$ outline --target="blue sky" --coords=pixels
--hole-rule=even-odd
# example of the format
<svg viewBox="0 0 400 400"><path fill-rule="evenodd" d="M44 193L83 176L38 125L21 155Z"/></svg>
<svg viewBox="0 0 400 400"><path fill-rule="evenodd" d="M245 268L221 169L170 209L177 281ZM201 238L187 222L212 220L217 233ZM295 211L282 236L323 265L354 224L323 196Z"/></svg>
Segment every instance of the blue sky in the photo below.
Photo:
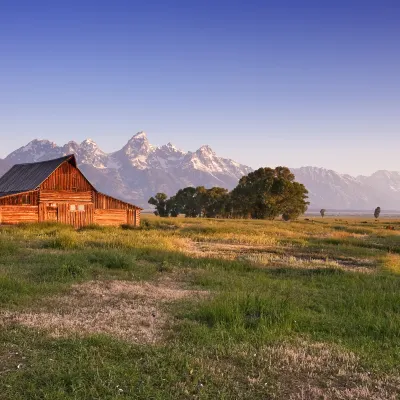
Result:
<svg viewBox="0 0 400 400"><path fill-rule="evenodd" d="M153 144L163 144L170 141L187 150L194 150L208 143L217 153L254 167L284 165L295 167L306 165L321 166L352 174L369 173L379 169L400 170L400 1L305 1L207 1L121 1L44 1L0 0L0 158L35 138L45 138L60 144L73 140L93 139L106 151L119 150L136 131L145 130Z"/></svg>

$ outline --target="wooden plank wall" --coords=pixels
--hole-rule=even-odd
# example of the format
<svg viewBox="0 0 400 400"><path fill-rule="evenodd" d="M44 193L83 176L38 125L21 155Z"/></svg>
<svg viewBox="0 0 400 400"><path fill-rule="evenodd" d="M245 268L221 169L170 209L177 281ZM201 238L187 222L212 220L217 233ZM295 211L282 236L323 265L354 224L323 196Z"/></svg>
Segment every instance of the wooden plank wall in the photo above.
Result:
<svg viewBox="0 0 400 400"><path fill-rule="evenodd" d="M38 206L23 205L21 206L0 206L0 224L8 224L29 223L33 223L38 222Z"/></svg>
<svg viewBox="0 0 400 400"><path fill-rule="evenodd" d="M108 213L97 213L98 217L96 222L96 211L104 210L105 211L109 211L110 221L109 225L128 224L136 226L140 226L140 209L130 204L101 193L96 192L94 193L95 209L95 223L104 224L103 221L107 221L105 215ZM115 213L111 212L115 210L126 210L125 221L117 223L115 219ZM122 220L122 216L120 219L116 218L120 221Z"/></svg>
<svg viewBox="0 0 400 400"><path fill-rule="evenodd" d="M70 204L58 204L58 222L71 225L76 228L80 228L84 226L89 225L94 223L94 209L93 204L84 204L84 210L81 211L77 209L73 211L70 210Z"/></svg>
<svg viewBox="0 0 400 400"><path fill-rule="evenodd" d="M127 212L127 224L136 226L136 222L135 217L136 217L135 210L132 210L128 209Z"/></svg>
<svg viewBox="0 0 400 400"><path fill-rule="evenodd" d="M37 205L38 203L38 197L39 199L38 191L32 191L30 192L26 192L24 193L7 196L0 198L0 205Z"/></svg>
<svg viewBox="0 0 400 400"><path fill-rule="evenodd" d="M132 225L139 226L140 226L141 220L141 210L137 208L135 211L135 223Z"/></svg>
<svg viewBox="0 0 400 400"><path fill-rule="evenodd" d="M93 203L93 191L78 191L80 192L63 190L58 191L54 190L40 190L39 200L40 202L55 203L66 203L64 202L80 204L81 203Z"/></svg>
<svg viewBox="0 0 400 400"><path fill-rule="evenodd" d="M95 195L95 208L98 209L135 209L136 207L130 204L114 198L110 196L100 193L96 192Z"/></svg>
<svg viewBox="0 0 400 400"><path fill-rule="evenodd" d="M93 189L91 185L79 170L72 165L67 161L62 164L40 185L40 189L49 190L54 190L85 191L89 191Z"/></svg>
<svg viewBox="0 0 400 400"><path fill-rule="evenodd" d="M94 209L94 223L101 225L116 226L122 225L127 223L127 210L118 210L116 209L112 210L108 210Z"/></svg>
<svg viewBox="0 0 400 400"><path fill-rule="evenodd" d="M84 208L83 210L79 210L77 204L74 204L76 209L71 211L70 204L66 203L60 203L55 207L49 206L45 203L41 203L39 206L39 222L52 221L71 225L76 228L80 228L84 226L89 225L94 223L94 208L93 204L83 204Z"/></svg>

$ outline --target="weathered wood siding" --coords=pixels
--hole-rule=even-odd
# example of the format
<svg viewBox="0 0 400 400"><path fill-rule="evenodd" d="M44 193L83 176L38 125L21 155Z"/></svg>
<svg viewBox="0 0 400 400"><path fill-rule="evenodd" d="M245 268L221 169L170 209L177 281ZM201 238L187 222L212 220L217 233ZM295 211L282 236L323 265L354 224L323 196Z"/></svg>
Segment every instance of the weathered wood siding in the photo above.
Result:
<svg viewBox="0 0 400 400"><path fill-rule="evenodd" d="M88 203L84 204L78 204L60 203L55 206L49 205L45 203L41 203L39 206L39 222L52 221L71 225L76 228L80 228L84 226L89 225L94 223L94 216L93 214L94 208L93 204Z"/></svg>
<svg viewBox="0 0 400 400"><path fill-rule="evenodd" d="M66 161L57 168L40 186L40 190L55 190L59 191L63 190L72 191L91 191L93 188L81 172L67 161Z"/></svg>
<svg viewBox="0 0 400 400"><path fill-rule="evenodd" d="M93 191L78 191L80 192L63 190L58 191L54 190L40 190L39 202L56 203L93 203Z"/></svg>
<svg viewBox="0 0 400 400"><path fill-rule="evenodd" d="M140 226L140 208L102 193L94 192L95 212L95 223L102 225L116 225L127 224L136 226ZM121 212L118 213L113 211L125 211L125 213Z"/></svg>
<svg viewBox="0 0 400 400"><path fill-rule="evenodd" d="M135 221L134 225L136 226L140 226L141 220L141 210L138 208L136 208L135 213Z"/></svg>
<svg viewBox="0 0 400 400"><path fill-rule="evenodd" d="M39 196L38 191L32 191L28 192L12 195L7 196L0 198L0 205L38 205L38 200Z"/></svg>
<svg viewBox="0 0 400 400"><path fill-rule="evenodd" d="M104 194L96 192L95 195L95 208L98 209L135 209L138 207L135 207L135 206L125 202Z"/></svg>
<svg viewBox="0 0 400 400"><path fill-rule="evenodd" d="M23 205L19 206L0 206L0 224L8 224L29 223L33 223L38 222L38 206Z"/></svg>
<svg viewBox="0 0 400 400"><path fill-rule="evenodd" d="M95 209L94 212L94 224L113 226L118 226L123 224L127 224L127 211L125 210L112 209L107 210Z"/></svg>

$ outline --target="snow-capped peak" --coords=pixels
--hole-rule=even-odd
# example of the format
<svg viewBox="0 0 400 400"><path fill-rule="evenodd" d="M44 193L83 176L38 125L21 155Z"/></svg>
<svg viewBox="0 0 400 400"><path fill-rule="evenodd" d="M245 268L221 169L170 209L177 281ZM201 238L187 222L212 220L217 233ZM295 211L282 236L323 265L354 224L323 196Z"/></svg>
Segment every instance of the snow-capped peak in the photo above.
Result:
<svg viewBox="0 0 400 400"><path fill-rule="evenodd" d="M131 140L137 140L141 139L143 140L147 140L147 136L146 132L142 131L138 132L134 135L132 136Z"/></svg>
<svg viewBox="0 0 400 400"><path fill-rule="evenodd" d="M209 145L203 145L196 151L199 153L203 154L207 154L214 155L215 153Z"/></svg>
<svg viewBox="0 0 400 400"><path fill-rule="evenodd" d="M253 170L230 159L220 157L207 145L202 146L195 152L185 152L170 143L157 147L150 145L145 132L137 132L121 150L108 154L102 151L92 139L87 139L79 144L73 141L59 147L51 141L35 139L7 156L4 161L9 166L18 163L25 163L48 160L72 153L76 155L78 163L89 180L93 182L100 191L120 197L139 205L147 206L147 199L155 193L162 192L172 195L181 188L188 186L219 186L232 189L243 175L247 174ZM378 204L384 209L398 209L400 204L400 172L378 171L370 176L360 176L356 178L327 169L314 167L303 167L292 170L298 182L304 183L309 192L309 199L313 208L340 209L374 209Z"/></svg>
<svg viewBox="0 0 400 400"><path fill-rule="evenodd" d="M81 146L84 145L93 145L97 147L97 145L94 140L90 139L92 138L89 138L85 139L83 142L82 140Z"/></svg>

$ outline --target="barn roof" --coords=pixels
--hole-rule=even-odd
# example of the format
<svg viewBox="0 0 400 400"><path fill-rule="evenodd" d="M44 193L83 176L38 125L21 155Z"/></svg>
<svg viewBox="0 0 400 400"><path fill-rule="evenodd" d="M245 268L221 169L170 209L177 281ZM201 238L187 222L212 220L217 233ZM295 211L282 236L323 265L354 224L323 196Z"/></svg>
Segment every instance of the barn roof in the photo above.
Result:
<svg viewBox="0 0 400 400"><path fill-rule="evenodd" d="M33 163L19 164L14 165L13 167L0 178L0 197L13 194L34 190L45 180L63 163L68 160L76 167L75 155L68 155L60 158L47 161Z"/></svg>

